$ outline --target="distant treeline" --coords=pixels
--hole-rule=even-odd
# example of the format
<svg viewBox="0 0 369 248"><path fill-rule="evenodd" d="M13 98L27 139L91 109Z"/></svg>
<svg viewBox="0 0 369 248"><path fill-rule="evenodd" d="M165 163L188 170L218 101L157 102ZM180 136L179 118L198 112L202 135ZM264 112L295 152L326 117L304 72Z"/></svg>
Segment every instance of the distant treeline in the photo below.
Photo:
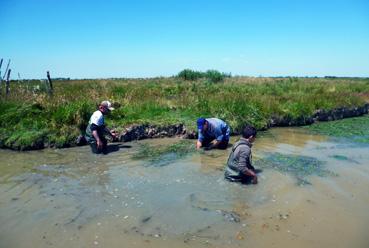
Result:
<svg viewBox="0 0 369 248"><path fill-rule="evenodd" d="M150 77L135 78L125 77L99 78L94 79L90 78L83 78L75 79L68 77L64 77L52 78L53 81L62 81L85 80L137 80L164 79L173 77L188 81L196 81L200 79L204 79L212 83L223 82L227 78L233 78L231 77L240 78L263 78L286 79L309 78L317 79L321 78L328 79L369 79L369 77L360 77L338 76L287 76L283 75L273 76L262 76L262 75L255 77L256 76L233 75L230 73L220 72L216 70L208 70L204 72L190 69L184 69L175 75L167 77L166 76ZM34 83L37 82L41 82L46 79L11 79L10 82L30 82Z"/></svg>
<svg viewBox="0 0 369 248"><path fill-rule="evenodd" d="M231 77L231 73L222 73L216 70L208 70L205 72L197 71L189 69L185 69L183 70L177 74L177 77L181 78L184 80L190 81L194 81L200 79L205 78L210 82L215 83L223 81L225 77Z"/></svg>

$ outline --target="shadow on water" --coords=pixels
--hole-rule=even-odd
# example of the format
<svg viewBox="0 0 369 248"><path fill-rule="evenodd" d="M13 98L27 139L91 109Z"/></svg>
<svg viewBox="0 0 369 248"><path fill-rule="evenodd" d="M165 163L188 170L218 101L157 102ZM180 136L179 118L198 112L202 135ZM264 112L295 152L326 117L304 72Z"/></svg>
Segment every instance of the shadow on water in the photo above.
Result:
<svg viewBox="0 0 369 248"><path fill-rule="evenodd" d="M121 149L126 149L131 148L133 147L129 145L117 144L109 144L107 147L107 154L119 151Z"/></svg>

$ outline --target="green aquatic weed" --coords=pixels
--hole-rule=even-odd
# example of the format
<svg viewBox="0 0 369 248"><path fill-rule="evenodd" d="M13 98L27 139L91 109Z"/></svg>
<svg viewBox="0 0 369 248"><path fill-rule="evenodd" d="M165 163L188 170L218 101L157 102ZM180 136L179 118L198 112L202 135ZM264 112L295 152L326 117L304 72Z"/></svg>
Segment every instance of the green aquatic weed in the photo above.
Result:
<svg viewBox="0 0 369 248"><path fill-rule="evenodd" d="M359 162L355 160L350 158L343 155L332 155L334 156L329 156L331 157L338 160L345 161L358 164Z"/></svg>
<svg viewBox="0 0 369 248"><path fill-rule="evenodd" d="M332 157L338 160L348 160L348 157L341 155L333 155Z"/></svg>
<svg viewBox="0 0 369 248"><path fill-rule="evenodd" d="M165 146L155 146L147 144L140 144L139 149L137 153L133 155L133 159L137 160L141 159L149 161L149 165L154 166L158 166L158 167L167 165L173 162L178 159L182 158L191 153L195 152L195 148L193 142L188 140L182 140L176 143Z"/></svg>
<svg viewBox="0 0 369 248"><path fill-rule="evenodd" d="M331 171L327 170L324 166L324 162L312 157L298 155L275 153L270 153L260 159L255 161L255 166L262 168L271 168L287 174L289 174L295 177L299 185L311 184L307 179L309 176L316 175L321 177L337 175Z"/></svg>
<svg viewBox="0 0 369 248"><path fill-rule="evenodd" d="M323 122L314 124L305 128L315 133L331 136L335 137L348 139L353 142L362 143L369 143L369 128L368 130L369 122L369 115L365 115L365 116L346 119L330 122Z"/></svg>

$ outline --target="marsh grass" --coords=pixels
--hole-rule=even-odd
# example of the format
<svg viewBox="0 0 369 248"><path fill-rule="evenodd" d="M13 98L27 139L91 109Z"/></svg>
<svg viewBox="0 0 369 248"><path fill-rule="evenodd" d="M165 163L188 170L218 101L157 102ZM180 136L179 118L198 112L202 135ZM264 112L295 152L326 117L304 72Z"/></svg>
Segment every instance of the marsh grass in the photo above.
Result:
<svg viewBox="0 0 369 248"><path fill-rule="evenodd" d="M364 115L366 116L346 119L335 121L329 122L325 122L317 123L305 128L315 133L326 135L337 138L342 138L350 142L363 143L369 144L369 115Z"/></svg>
<svg viewBox="0 0 369 248"><path fill-rule="evenodd" d="M60 147L71 145L78 134L83 134L89 118L92 113L96 109L99 102L108 99L113 102L115 106L120 106L106 118L107 125L116 128L118 131L131 124L150 124L161 126L183 123L189 131L195 131L195 119L199 117L217 117L223 119L230 124L233 132L239 132L245 123L253 125L259 129L267 128L270 119L274 116L296 118L311 116L317 109L331 109L341 107L349 107L363 105L369 92L369 79L283 78L267 78L225 77L223 81L216 83L211 83L205 78L200 78L194 81L184 80L178 77L169 78L133 79L79 80L54 81L54 93L52 97L48 95L43 82L37 80L20 83L11 82L11 94L7 97L0 95L0 146L16 149L23 149L23 147L32 147L32 143L41 138L45 144Z"/></svg>
<svg viewBox="0 0 369 248"><path fill-rule="evenodd" d="M294 177L297 181L297 185L301 185L312 184L308 181L308 177L314 175L322 177L329 176L337 176L337 174L333 172L326 169L324 165L324 162L312 157L296 155L288 154L274 153L270 153L265 156L255 161L255 166L261 168L271 168L276 170L290 175Z"/></svg>

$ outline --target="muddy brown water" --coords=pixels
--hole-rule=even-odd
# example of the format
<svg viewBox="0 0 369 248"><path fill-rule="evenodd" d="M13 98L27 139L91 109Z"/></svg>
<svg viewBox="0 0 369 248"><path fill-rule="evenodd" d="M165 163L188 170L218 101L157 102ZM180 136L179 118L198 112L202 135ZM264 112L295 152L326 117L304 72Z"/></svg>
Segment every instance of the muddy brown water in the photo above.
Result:
<svg viewBox="0 0 369 248"><path fill-rule="evenodd" d="M369 151L369 146L330 141L327 137L310 134L300 128L275 128L258 138L253 148L255 160L266 152L310 156L326 162L324 166L338 175L322 177L312 175L308 177L311 185L299 186L293 176L267 167L259 176L259 185L241 185L227 182L223 178L223 167L230 151L211 151L203 153L194 153L164 166L155 166L144 160L133 160L132 156L136 153L140 143L147 143L158 146L178 142L178 139L160 139L126 143L117 151L105 156L92 155L88 147L26 152L0 151L0 247L197 247L362 247L369 248ZM344 156L349 160L336 159Z"/></svg>

